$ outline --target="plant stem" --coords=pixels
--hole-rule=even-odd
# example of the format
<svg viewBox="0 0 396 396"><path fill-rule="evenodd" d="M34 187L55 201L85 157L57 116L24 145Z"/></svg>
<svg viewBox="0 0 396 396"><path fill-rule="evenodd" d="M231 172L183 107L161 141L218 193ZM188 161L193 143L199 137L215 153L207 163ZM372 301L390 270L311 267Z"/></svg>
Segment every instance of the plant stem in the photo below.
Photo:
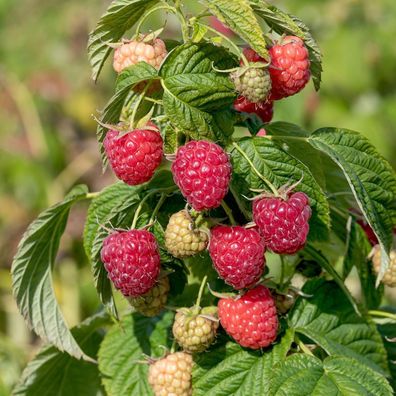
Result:
<svg viewBox="0 0 396 396"><path fill-rule="evenodd" d="M136 29L136 36L138 36L140 32L140 30L143 24L151 14L159 10L166 10L170 11L175 14L177 14L177 9L167 4L161 4L163 5L158 5L158 6L150 10L146 13L144 15L139 21L137 26Z"/></svg>
<svg viewBox="0 0 396 396"><path fill-rule="evenodd" d="M195 307L199 308L200 306L201 301L206 284L207 280L207 276L205 275L201 283L197 299L195 305Z"/></svg>
<svg viewBox="0 0 396 396"><path fill-rule="evenodd" d="M281 265L281 266L280 283L280 288L283 289L284 281L285 265L284 259L283 255L280 255Z"/></svg>
<svg viewBox="0 0 396 396"><path fill-rule="evenodd" d="M85 198L88 199L93 199L99 196L100 194L100 192L90 192L92 193L87 193Z"/></svg>
<svg viewBox="0 0 396 396"><path fill-rule="evenodd" d="M267 185L275 196L279 196L279 194L275 186L257 170L254 165L250 159L247 155L235 141L233 145L243 157L244 157L258 177L262 179Z"/></svg>
<svg viewBox="0 0 396 396"><path fill-rule="evenodd" d="M158 212L161 207L165 201L168 195L166 193L162 193L160 198L155 208L154 209L149 221L149 224L153 223Z"/></svg>
<svg viewBox="0 0 396 396"><path fill-rule="evenodd" d="M237 225L237 222L236 222L231 209L224 200L222 200L221 205L223 209L226 213L232 225Z"/></svg>
<svg viewBox="0 0 396 396"><path fill-rule="evenodd" d="M301 350L305 353L309 355L314 356L311 350L296 336L295 341Z"/></svg>
<svg viewBox="0 0 396 396"><path fill-rule="evenodd" d="M246 219L246 220L250 221L251 219L251 215L249 211L245 208L243 204L239 194L236 192L232 186L231 184L230 187L230 191L232 194L238 206L238 207Z"/></svg>
<svg viewBox="0 0 396 396"><path fill-rule="evenodd" d="M142 200L139 205L135 212L133 220L131 227L131 229L135 229L137 224L138 218L143 207L146 202L154 193L154 192L147 194Z"/></svg>
<svg viewBox="0 0 396 396"><path fill-rule="evenodd" d="M225 35L219 32L215 29L209 26L197 22L197 24L203 26L210 31L221 37L231 45L236 51L239 56L242 60L245 65L249 65L249 63L247 59L243 53L237 45Z"/></svg>
<svg viewBox="0 0 396 396"><path fill-rule="evenodd" d="M390 312L375 310L369 310L368 313L373 316L382 317L394 320L395 322L396 320L396 314L390 313Z"/></svg>
<svg viewBox="0 0 396 396"><path fill-rule="evenodd" d="M130 123L130 128L133 129L135 125L135 119L137 112L138 109L141 103L144 99L147 91L151 85L152 83L150 80L146 85L144 89L140 95L139 95L138 99L134 105L134 108L131 116Z"/></svg>

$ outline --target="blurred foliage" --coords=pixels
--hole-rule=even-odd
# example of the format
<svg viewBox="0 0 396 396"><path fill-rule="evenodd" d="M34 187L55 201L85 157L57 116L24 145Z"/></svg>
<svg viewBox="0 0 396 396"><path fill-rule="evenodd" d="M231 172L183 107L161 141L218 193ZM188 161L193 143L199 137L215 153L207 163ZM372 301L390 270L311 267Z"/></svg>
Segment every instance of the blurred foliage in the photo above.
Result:
<svg viewBox="0 0 396 396"><path fill-rule="evenodd" d="M110 172L102 176L95 138L95 123L91 115L101 108L111 91L114 78L110 65L105 68L100 87L95 87L90 78L90 70L86 56L86 42L88 33L109 1L85 0L0 0L0 118L2 127L0 131L0 309L0 396L8 395L13 385L18 379L22 368L38 348L39 342L27 329L17 310L11 294L10 265L17 243L26 227L39 211L60 199L73 184L83 181L95 192L114 179ZM313 130L325 126L340 126L360 131L368 137L391 163L396 167L396 47L393 40L396 35L396 2L392 0L285 0L276 2L278 6L296 14L312 28L324 54L324 68L323 83L320 93L315 93L312 84L301 94L276 104L275 120L288 120ZM72 211L55 273L56 291L69 324L74 325L94 311L98 305L89 267L80 242L85 212L83 204ZM163 24L158 18L158 27Z"/></svg>

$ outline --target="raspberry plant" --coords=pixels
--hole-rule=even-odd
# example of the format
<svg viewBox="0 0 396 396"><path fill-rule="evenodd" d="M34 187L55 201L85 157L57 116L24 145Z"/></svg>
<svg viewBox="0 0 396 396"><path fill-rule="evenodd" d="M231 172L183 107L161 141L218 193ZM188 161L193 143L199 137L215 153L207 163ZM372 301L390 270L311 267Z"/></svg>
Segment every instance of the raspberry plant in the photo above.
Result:
<svg viewBox="0 0 396 396"><path fill-rule="evenodd" d="M20 395L228 395L391 395L395 371L392 343L396 328L393 322L385 327L377 321L379 316L395 322L395 315L380 308L385 285L381 282L394 274L394 252L390 261L396 215L396 180L394 171L365 137L351 130L327 127L312 132L286 122L271 122L273 103L298 92L311 80L318 91L321 80L321 53L307 26L300 20L261 0L201 0L192 15L180 1L138 0L114 0L90 35L88 51L95 82L110 55L117 75L114 94L100 115L97 135L104 166L110 164L119 181L99 192L89 192L86 186L76 186L62 201L42 213L30 226L21 241L12 268L14 294L21 313L38 336L47 343L26 368L14 394ZM84 235L84 248L92 266L93 279L101 304L96 314L70 330L61 314L52 283L52 270L71 206L82 200L90 200ZM156 12L175 16L180 24L181 36L168 38L167 25L143 32L144 23ZM356 300L344 283L353 269L358 275L362 293ZM236 42L211 26L213 16L235 33ZM167 229L170 217L182 212L181 221ZM377 244L373 253L365 231L368 227ZM296 273L303 282L302 289L295 286Z"/></svg>

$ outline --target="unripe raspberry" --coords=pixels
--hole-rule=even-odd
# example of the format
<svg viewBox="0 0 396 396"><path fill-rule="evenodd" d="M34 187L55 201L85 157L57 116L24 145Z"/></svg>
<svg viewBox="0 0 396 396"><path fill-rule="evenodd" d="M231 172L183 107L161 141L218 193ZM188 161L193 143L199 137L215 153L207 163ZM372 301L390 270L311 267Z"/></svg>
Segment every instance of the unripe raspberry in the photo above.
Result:
<svg viewBox="0 0 396 396"><path fill-rule="evenodd" d="M114 57L113 66L116 72L119 73L125 68L136 64L140 62L146 62L158 70L167 54L165 43L161 39L157 38L150 42L146 43L140 40L126 41L118 48L114 51Z"/></svg>
<svg viewBox="0 0 396 396"><path fill-rule="evenodd" d="M220 206L221 202L228 190L231 177L231 166L229 158L227 154L221 147L214 143L202 140L200 141L191 141L178 149L175 160L172 165L172 171L174 180L189 204L197 211L213 209Z"/></svg>
<svg viewBox="0 0 396 396"><path fill-rule="evenodd" d="M269 69L272 83L271 100L278 100L295 94L301 91L309 81L311 75L310 68L309 54L307 49L304 45L304 41L295 36L287 36L282 39L280 43L271 47L269 51L271 58L271 63Z"/></svg>
<svg viewBox="0 0 396 396"><path fill-rule="evenodd" d="M214 267L224 281L238 290L254 285L260 278L263 272L265 263L265 249L262 238L256 230L237 226L216 226L211 231L211 238L209 246L209 251Z"/></svg>
<svg viewBox="0 0 396 396"><path fill-rule="evenodd" d="M259 285L245 293L244 295L236 298L221 298L218 304L218 313L221 324L227 333L235 339L241 346L256 349L265 348L275 341L277 335L278 321L276 309L274 300L270 292L266 287Z"/></svg>
<svg viewBox="0 0 396 396"><path fill-rule="evenodd" d="M396 287L396 250L391 250L390 255L390 259L389 268L385 272L384 276L381 281L385 285L392 287ZM377 245L373 248L373 252L372 261L374 270L376 274L379 274L381 266L381 250L379 245Z"/></svg>
<svg viewBox="0 0 396 396"><path fill-rule="evenodd" d="M172 215L165 231L165 245L167 249L174 257L183 258L192 256L206 249L208 241L208 237L206 233L198 229L196 229L194 223L186 210L182 210Z"/></svg>
<svg viewBox="0 0 396 396"><path fill-rule="evenodd" d="M173 335L178 343L186 352L193 353L203 352L205 350L212 344L216 336L218 326L218 322L214 316L213 319L209 318L212 314L211 310L202 309L199 314L194 313L194 308L190 309L181 309L177 312L173 326Z"/></svg>
<svg viewBox="0 0 396 396"><path fill-rule="evenodd" d="M235 72L231 73L231 78L235 86L236 91L243 96L248 100L253 103L265 102L271 89L271 82L270 75L267 69L249 66L250 67L242 67L238 68Z"/></svg>
<svg viewBox="0 0 396 396"><path fill-rule="evenodd" d="M175 352L157 361L150 365L148 375L148 381L156 396L191 396L192 394L191 375L192 377L193 360L191 355L184 352Z"/></svg>
<svg viewBox="0 0 396 396"><path fill-rule="evenodd" d="M120 136L120 132L116 130L109 130L103 142L106 154L110 164L114 172L119 179L130 185L137 185L149 181L162 160L163 154L163 141L158 129L155 124L150 121L144 129L136 129Z"/></svg>
<svg viewBox="0 0 396 396"><path fill-rule="evenodd" d="M265 246L274 252L280 254L293 254L303 248L305 244L309 230L309 221L312 212L309 203L309 199L307 195L301 192L297 192L286 198L278 197L267 197L256 199L253 203L253 218L264 238L264 242Z"/></svg>
<svg viewBox="0 0 396 396"><path fill-rule="evenodd" d="M240 112L244 112L250 114L256 114L263 122L267 123L271 121L273 117L273 102L269 101L265 102L253 103L249 101L243 96L239 96L234 103L234 109Z"/></svg>
<svg viewBox="0 0 396 396"><path fill-rule="evenodd" d="M160 257L157 243L153 234L145 230L134 230L114 232L104 240L101 252L101 258L109 277L116 288L120 290L126 298L130 296L135 297L140 296L146 293L153 287L157 280L160 269Z"/></svg>
<svg viewBox="0 0 396 396"><path fill-rule="evenodd" d="M146 293L138 297L128 297L129 303L134 307L136 311L147 317L153 317L158 315L162 311L166 304L170 288L169 281L168 277L164 277L159 279L155 285Z"/></svg>

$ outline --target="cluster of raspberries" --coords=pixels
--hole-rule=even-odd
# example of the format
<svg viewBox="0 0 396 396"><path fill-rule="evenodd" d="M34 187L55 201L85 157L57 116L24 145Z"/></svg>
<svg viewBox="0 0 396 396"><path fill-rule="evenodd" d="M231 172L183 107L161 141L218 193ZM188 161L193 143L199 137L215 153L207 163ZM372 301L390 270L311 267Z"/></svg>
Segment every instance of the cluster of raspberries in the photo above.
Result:
<svg viewBox="0 0 396 396"><path fill-rule="evenodd" d="M238 296L220 298L217 307L194 307L178 309L173 326L173 336L184 351L170 354L152 363L149 370L149 381L156 394L189 395L191 390L192 354L204 351L214 342L219 325L242 346L257 349L268 347L277 338L278 322L276 301L268 288L259 284L265 267L265 253L267 249L279 254L294 254L304 247L308 235L311 210L308 197L301 192L256 197L253 203L253 226L203 225L197 219L202 219L207 211L218 208L227 194L232 175L232 168L228 153L222 147L212 142L197 139L178 148L171 166L174 181L190 207L173 214L165 231L164 246L173 257L184 258L198 254L207 249L217 272L221 278L239 292ZM105 238L101 252L101 259L111 281L137 311L146 316L157 316L165 306L170 288L169 279L161 269L160 249L155 236L147 229L133 229L124 231L116 230ZM241 95L234 106L240 111L257 112L265 120L272 118L272 101L294 94L304 87L310 77L308 54L301 40L293 37L286 37L271 49L271 63L268 68L256 67L262 60L251 50L244 51L251 64L232 74L232 78ZM109 130L104 141L104 147L110 165L118 178L129 185L138 185L149 181L164 159L163 141L159 127L150 121L143 127L127 131L116 128ZM117 71L143 60L158 69L166 55L166 47L160 39L155 39L152 43L131 41L123 43L115 52L114 67Z"/></svg>
<svg viewBox="0 0 396 396"><path fill-rule="evenodd" d="M299 37L293 36L285 36L269 48L270 60L266 60L259 56L253 49L248 48L244 50L244 55L250 65L244 65L241 60L241 67L231 75L235 88L239 95L234 104L234 108L239 112L255 114L265 123L270 122L273 116L273 111L274 101L279 100L293 95L301 91L307 84L311 76L309 55L308 51L303 42Z"/></svg>

